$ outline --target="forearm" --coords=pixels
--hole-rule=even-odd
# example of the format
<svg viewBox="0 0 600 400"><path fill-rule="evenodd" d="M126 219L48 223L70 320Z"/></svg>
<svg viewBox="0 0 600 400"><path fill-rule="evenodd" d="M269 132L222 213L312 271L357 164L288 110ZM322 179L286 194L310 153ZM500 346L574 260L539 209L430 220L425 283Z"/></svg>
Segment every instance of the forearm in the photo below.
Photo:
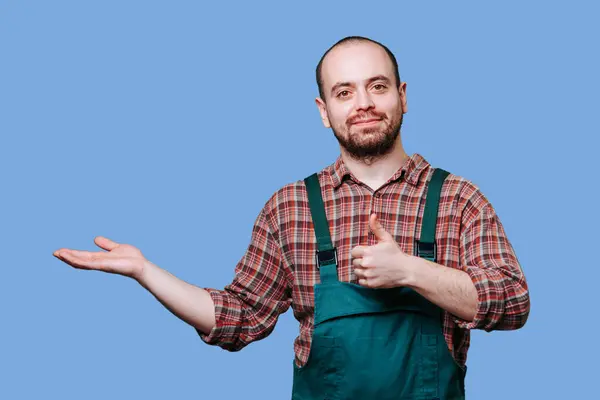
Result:
<svg viewBox="0 0 600 400"><path fill-rule="evenodd" d="M148 261L149 262L145 262L143 270L138 280L141 286L145 288L164 306L176 316L185 322L204 333L209 333L215 325L215 313L214 304L209 294L206 290L190 284L174 276L167 271Z"/></svg>
<svg viewBox="0 0 600 400"><path fill-rule="evenodd" d="M408 286L410 287L436 305L459 318L468 321L473 321L477 312L478 300L478 296L476 288L468 274L463 271L443 266L418 257L414 257L413 262L413 273Z"/></svg>

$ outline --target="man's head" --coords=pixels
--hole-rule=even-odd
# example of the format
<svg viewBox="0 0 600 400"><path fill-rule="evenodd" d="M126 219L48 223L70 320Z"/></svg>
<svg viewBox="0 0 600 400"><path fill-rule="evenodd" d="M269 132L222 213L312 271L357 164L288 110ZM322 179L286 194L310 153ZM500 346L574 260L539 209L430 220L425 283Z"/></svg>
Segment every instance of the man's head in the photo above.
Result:
<svg viewBox="0 0 600 400"><path fill-rule="evenodd" d="M353 157L359 159L382 156L391 150L399 134L403 114L407 111L406 96L406 83L401 83L395 57L385 46L370 39L359 37L348 37L334 44L323 56L317 67L316 73L320 96L316 100L324 125L332 129L341 146Z"/></svg>

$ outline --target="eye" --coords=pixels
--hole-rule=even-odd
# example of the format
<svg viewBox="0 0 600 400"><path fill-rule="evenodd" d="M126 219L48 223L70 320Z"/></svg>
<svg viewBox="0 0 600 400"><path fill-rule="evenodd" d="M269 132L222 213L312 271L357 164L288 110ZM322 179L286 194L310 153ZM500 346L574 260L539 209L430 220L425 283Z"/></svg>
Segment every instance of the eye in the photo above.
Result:
<svg viewBox="0 0 600 400"><path fill-rule="evenodd" d="M383 90L387 87L383 84L376 84L372 87L376 90L381 91L379 90Z"/></svg>
<svg viewBox="0 0 600 400"><path fill-rule="evenodd" d="M337 97L339 99L348 99L346 98L350 97L350 91L348 90L342 90L342 91L338 93L335 97Z"/></svg>

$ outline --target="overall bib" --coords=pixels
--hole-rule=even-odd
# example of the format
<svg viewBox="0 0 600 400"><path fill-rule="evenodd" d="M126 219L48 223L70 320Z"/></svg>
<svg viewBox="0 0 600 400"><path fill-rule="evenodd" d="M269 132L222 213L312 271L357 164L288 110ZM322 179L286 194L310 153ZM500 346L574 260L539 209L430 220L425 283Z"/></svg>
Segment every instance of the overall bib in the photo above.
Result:
<svg viewBox="0 0 600 400"><path fill-rule="evenodd" d="M447 400L464 399L464 386L465 370L458 366L449 352L442 330L442 310L413 290L403 287L384 289L366 288L353 283L340 282L337 273L337 253L332 244L317 174L305 179L318 248L316 259L321 282L314 286L315 305L314 328L310 353L306 365L300 368L294 363L292 400L333 400L440 399ZM436 261L435 230L441 187L448 172L436 168L428 186L421 237L415 244L416 255L432 261Z"/></svg>

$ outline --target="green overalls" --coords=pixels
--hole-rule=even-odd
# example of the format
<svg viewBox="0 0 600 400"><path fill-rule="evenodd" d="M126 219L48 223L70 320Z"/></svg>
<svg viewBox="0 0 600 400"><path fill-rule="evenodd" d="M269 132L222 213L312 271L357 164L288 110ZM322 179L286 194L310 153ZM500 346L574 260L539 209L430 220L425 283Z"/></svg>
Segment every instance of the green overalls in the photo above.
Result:
<svg viewBox="0 0 600 400"><path fill-rule="evenodd" d="M339 282L337 271L337 253L332 244L317 174L305 179L318 246L316 257L321 282L314 285L315 313L311 348L307 364L300 369L294 362L292 400L312 400L335 399L345 400L424 399L464 399L464 383L465 371L455 362L448 349L442 330L442 310L411 289L404 287L381 289L366 288L353 283ZM420 240L416 242L416 255L432 261L436 261L435 230L441 187L448 172L436 168L429 185Z"/></svg>

